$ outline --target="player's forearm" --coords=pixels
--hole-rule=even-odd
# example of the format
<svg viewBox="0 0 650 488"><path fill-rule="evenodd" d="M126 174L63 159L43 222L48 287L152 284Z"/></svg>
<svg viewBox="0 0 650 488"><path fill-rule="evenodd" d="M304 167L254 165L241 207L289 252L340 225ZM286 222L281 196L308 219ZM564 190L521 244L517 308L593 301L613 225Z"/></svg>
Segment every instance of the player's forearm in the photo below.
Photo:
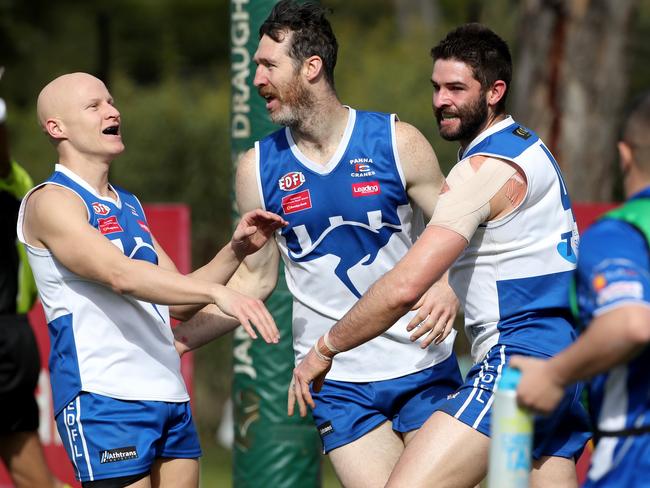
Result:
<svg viewBox="0 0 650 488"><path fill-rule="evenodd" d="M129 295L148 302L167 305L203 305L214 303L222 285L215 284L191 278L172 271L167 270L147 262L125 258L129 261L123 261L109 271L103 281L118 293Z"/></svg>
<svg viewBox="0 0 650 488"><path fill-rule="evenodd" d="M188 320L178 325L173 331L177 349L180 354L200 347L232 331L239 325L238 321L224 314L215 305L208 305L198 312Z"/></svg>
<svg viewBox="0 0 650 488"><path fill-rule="evenodd" d="M233 249L231 241L216 254L212 260L202 267L189 274L191 277L224 285L226 284L237 270L245 256L238 256Z"/></svg>
<svg viewBox="0 0 650 488"><path fill-rule="evenodd" d="M399 286L397 277L393 270L372 286L355 305L329 332L329 339L337 351L346 351L354 348L380 335L387 330L414 305L419 297L415 294L408 294L404 288Z"/></svg>
<svg viewBox="0 0 650 488"><path fill-rule="evenodd" d="M650 323L630 307L621 307L595 319L577 341L549 361L549 366L561 383L566 386L577 381L584 380L609 370L618 365L626 363L637 355L650 342Z"/></svg>
<svg viewBox="0 0 650 488"><path fill-rule="evenodd" d="M439 280L464 249L467 241L457 233L438 227L428 227L412 248L397 264L394 268L373 285L346 315L330 330L329 337L334 347L340 351L349 350L379 335L388 329L402 316L413 307L418 300L435 282Z"/></svg>

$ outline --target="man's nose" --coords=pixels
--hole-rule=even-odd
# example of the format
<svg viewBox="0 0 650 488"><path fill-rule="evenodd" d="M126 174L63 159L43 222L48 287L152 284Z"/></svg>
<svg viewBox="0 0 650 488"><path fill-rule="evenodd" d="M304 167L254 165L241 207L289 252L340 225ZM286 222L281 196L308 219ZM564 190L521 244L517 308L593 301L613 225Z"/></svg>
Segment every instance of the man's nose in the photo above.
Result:
<svg viewBox="0 0 650 488"><path fill-rule="evenodd" d="M256 69L254 78L253 82L254 86L258 88L268 83L268 79L266 74L266 70L263 66L259 65L258 65Z"/></svg>

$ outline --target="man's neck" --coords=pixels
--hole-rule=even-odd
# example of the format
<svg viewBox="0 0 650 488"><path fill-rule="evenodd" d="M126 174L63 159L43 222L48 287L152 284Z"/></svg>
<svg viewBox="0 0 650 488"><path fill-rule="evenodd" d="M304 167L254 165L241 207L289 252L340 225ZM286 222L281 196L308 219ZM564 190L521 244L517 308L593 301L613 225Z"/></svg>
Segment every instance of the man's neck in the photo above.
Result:
<svg viewBox="0 0 650 488"><path fill-rule="evenodd" d="M115 196L110 189L108 181L108 172L110 165L110 161L100 161L89 159L85 159L79 158L71 159L60 157L59 164L63 165L81 178L93 188L97 194L101 196L114 198Z"/></svg>
<svg viewBox="0 0 650 488"><path fill-rule="evenodd" d="M460 140L461 153L464 152L469 145L473 141L484 132L494 125L500 122L506 118L506 114L502 113L498 114L490 113L486 119L485 123L481 127L478 131L469 138L465 140Z"/></svg>
<svg viewBox="0 0 650 488"><path fill-rule="evenodd" d="M303 119L299 125L291 128L291 135L303 154L313 161L324 165L328 162L336 150L342 138L348 123L349 111L335 96L316 103L310 112L309 116Z"/></svg>

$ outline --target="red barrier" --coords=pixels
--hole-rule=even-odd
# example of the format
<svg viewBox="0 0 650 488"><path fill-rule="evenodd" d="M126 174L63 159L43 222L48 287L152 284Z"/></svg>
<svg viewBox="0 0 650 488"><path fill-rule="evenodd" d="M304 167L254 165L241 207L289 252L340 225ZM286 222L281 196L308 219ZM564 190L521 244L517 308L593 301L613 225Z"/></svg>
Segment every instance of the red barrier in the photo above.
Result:
<svg viewBox="0 0 650 488"><path fill-rule="evenodd" d="M37 303L29 314L29 321L35 333L40 353L42 368L37 388L35 393L40 410L40 425L39 432L48 464L56 477L76 487L81 485L75 481L72 466L63 447L53 418L51 393L48 368L49 342L47 326L41 305ZM183 274L191 271L190 214L188 206L177 204L144 205L149 227L157 240ZM191 395L193 371L193 362L192 353L184 354L181 365L184 379ZM3 464L0 462L0 488L9 488L13 486Z"/></svg>

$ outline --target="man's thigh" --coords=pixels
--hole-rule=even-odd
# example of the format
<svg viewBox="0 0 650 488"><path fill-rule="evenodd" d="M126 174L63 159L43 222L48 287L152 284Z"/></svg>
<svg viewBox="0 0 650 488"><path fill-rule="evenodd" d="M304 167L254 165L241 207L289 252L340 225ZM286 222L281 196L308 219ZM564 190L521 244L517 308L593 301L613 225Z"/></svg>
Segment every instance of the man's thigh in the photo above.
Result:
<svg viewBox="0 0 650 488"><path fill-rule="evenodd" d="M401 435L393 430L390 422L385 422L358 439L341 447L334 449L329 453L329 457L342 486L349 488L380 488L385 486L392 470L404 449L404 445Z"/></svg>
<svg viewBox="0 0 650 488"><path fill-rule="evenodd" d="M466 424L443 412L435 412L408 444L391 474L387 487L405 487L414 488L434 486L438 488L473 488L486 476L489 444L489 438Z"/></svg>
<svg viewBox="0 0 650 488"><path fill-rule="evenodd" d="M163 458L155 461L151 471L151 483L154 488L194 488L198 487L199 479L199 464L198 459L177 459Z"/></svg>
<svg viewBox="0 0 650 488"><path fill-rule="evenodd" d="M143 401L124 401L89 393L82 392L56 416L57 426L67 452L74 466L78 478L83 482L132 476L150 472L156 458L198 458L201 454L198 438L192 419L189 403L178 403Z"/></svg>

